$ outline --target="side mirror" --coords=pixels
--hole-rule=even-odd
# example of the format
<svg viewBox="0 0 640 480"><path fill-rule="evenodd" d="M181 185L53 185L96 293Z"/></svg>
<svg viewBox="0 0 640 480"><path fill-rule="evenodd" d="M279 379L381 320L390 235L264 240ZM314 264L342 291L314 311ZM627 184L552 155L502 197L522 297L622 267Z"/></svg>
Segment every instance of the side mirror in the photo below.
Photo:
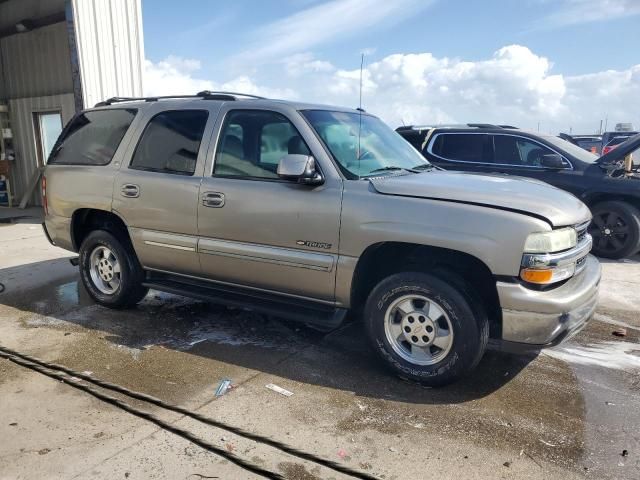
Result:
<svg viewBox="0 0 640 480"><path fill-rule="evenodd" d="M541 161L541 166L548 168L555 169L561 169L565 168L565 164L561 155L557 154L547 154L542 156Z"/></svg>
<svg viewBox="0 0 640 480"><path fill-rule="evenodd" d="M286 154L280 161L277 168L277 174L280 178L304 184L313 185L323 184L324 180L322 176L315 166L315 159L311 156L296 154Z"/></svg>

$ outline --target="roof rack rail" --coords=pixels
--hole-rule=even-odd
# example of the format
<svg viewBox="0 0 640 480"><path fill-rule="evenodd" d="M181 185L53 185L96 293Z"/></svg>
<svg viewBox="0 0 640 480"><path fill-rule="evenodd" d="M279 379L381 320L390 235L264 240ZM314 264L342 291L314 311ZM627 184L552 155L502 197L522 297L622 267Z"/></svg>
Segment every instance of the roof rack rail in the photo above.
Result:
<svg viewBox="0 0 640 480"><path fill-rule="evenodd" d="M178 99L199 98L207 100L219 100L234 101L238 99L235 97L243 97L255 99L266 99L264 97L248 94L234 92L220 91L213 91L205 90L193 95L171 95L147 97L112 97L103 101L96 103L95 107L109 106L115 103L138 101L152 102L164 99Z"/></svg>
<svg viewBox="0 0 640 480"><path fill-rule="evenodd" d="M498 129L511 128L515 129L516 127L509 126L505 125L497 125L485 123L468 123L464 124L446 124L424 125L404 125L396 128L396 131L400 131L425 130L439 128L475 128Z"/></svg>
<svg viewBox="0 0 640 480"><path fill-rule="evenodd" d="M224 91L214 91L204 90L200 92L195 96L205 97L219 96L225 96L236 97L243 97L257 99L266 99L266 97L259 96L255 95L236 92Z"/></svg>
<svg viewBox="0 0 640 480"><path fill-rule="evenodd" d="M498 125L484 123L468 123L467 126L475 128L492 128L501 129L505 127Z"/></svg>

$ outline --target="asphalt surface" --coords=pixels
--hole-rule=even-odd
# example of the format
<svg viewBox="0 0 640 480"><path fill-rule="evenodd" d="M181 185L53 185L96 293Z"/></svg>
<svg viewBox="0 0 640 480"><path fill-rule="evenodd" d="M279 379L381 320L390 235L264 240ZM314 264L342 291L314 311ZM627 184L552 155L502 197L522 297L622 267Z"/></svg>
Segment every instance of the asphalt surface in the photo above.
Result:
<svg viewBox="0 0 640 480"><path fill-rule="evenodd" d="M601 301L595 318L577 339L537 356L521 357L489 351L473 375L453 386L430 390L395 378L378 363L366 344L364 331L354 322L326 335L297 324L152 291L136 310L112 311L93 304L79 284L77 269L67 260L74 255L49 245L37 224L23 218L19 224L0 224L0 281L6 289L0 295L0 345L70 368L278 440L385 479L550 478L639 479L640 470L640 259L604 263ZM258 477L181 437L74 388L0 358L0 479L27 478L118 478L241 479ZM134 407L147 411L251 462L292 479L349 478L331 470L137 400L115 395ZM235 387L218 399L214 394L220 380L230 378ZM288 398L264 387L271 382L294 393ZM627 332L623 338L611 334L621 327Z"/></svg>

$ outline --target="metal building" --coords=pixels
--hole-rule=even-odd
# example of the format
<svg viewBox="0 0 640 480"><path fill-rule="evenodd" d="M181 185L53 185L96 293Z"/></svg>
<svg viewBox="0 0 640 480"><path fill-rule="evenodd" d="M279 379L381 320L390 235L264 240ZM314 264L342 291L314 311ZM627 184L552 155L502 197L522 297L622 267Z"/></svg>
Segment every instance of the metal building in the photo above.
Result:
<svg viewBox="0 0 640 480"><path fill-rule="evenodd" d="M38 169L44 165L49 152L62 128L76 112L111 96L142 96L143 43L141 13L141 0L0 0L0 175L6 175L14 206L24 197L32 204L39 204L40 200L37 187ZM0 206L4 203L0 188Z"/></svg>

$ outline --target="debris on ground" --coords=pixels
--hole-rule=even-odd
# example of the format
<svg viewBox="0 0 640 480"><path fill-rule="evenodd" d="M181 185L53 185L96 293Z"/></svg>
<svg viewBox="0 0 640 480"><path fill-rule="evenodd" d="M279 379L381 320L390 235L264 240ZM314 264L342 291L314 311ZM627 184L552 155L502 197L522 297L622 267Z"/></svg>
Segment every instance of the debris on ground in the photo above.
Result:
<svg viewBox="0 0 640 480"><path fill-rule="evenodd" d="M511 462L507 461L508 462L504 462L503 465L505 467L509 468L511 464Z"/></svg>
<svg viewBox="0 0 640 480"><path fill-rule="evenodd" d="M553 447L557 447L557 445L544 441L546 440L539 439L540 442L548 446Z"/></svg>
<svg viewBox="0 0 640 480"><path fill-rule="evenodd" d="M225 394L230 388L232 383L231 379L225 378L220 382L215 393L215 397L219 397Z"/></svg>
<svg viewBox="0 0 640 480"><path fill-rule="evenodd" d="M229 443L228 442L225 446L226 450L229 452L233 452L235 450L235 446L233 444Z"/></svg>
<svg viewBox="0 0 640 480"><path fill-rule="evenodd" d="M343 459L347 456L347 452L343 449L339 449L341 450L338 450L337 454L339 458Z"/></svg>
<svg viewBox="0 0 640 480"><path fill-rule="evenodd" d="M608 406L615 406L616 404L612 402L607 401L604 403Z"/></svg>
<svg viewBox="0 0 640 480"><path fill-rule="evenodd" d="M628 456L628 450L624 449L621 454L621 456L626 457Z"/></svg>
<svg viewBox="0 0 640 480"><path fill-rule="evenodd" d="M391 452L395 452L393 453L397 452L397 449L393 447L389 447L389 451Z"/></svg>
<svg viewBox="0 0 640 480"><path fill-rule="evenodd" d="M620 337L624 337L627 336L627 329L625 328L621 328L614 330L612 333L612 335Z"/></svg>
<svg viewBox="0 0 640 480"><path fill-rule="evenodd" d="M289 397L293 395L293 392L291 392L285 389L274 384L267 384L266 387L267 388L284 396L285 396Z"/></svg>
<svg viewBox="0 0 640 480"><path fill-rule="evenodd" d="M48 454L51 450L47 448L44 448L38 451L39 456L40 455L44 455Z"/></svg>
<svg viewBox="0 0 640 480"><path fill-rule="evenodd" d="M85 375L90 376L94 373L91 371L83 371L82 373Z"/></svg>

